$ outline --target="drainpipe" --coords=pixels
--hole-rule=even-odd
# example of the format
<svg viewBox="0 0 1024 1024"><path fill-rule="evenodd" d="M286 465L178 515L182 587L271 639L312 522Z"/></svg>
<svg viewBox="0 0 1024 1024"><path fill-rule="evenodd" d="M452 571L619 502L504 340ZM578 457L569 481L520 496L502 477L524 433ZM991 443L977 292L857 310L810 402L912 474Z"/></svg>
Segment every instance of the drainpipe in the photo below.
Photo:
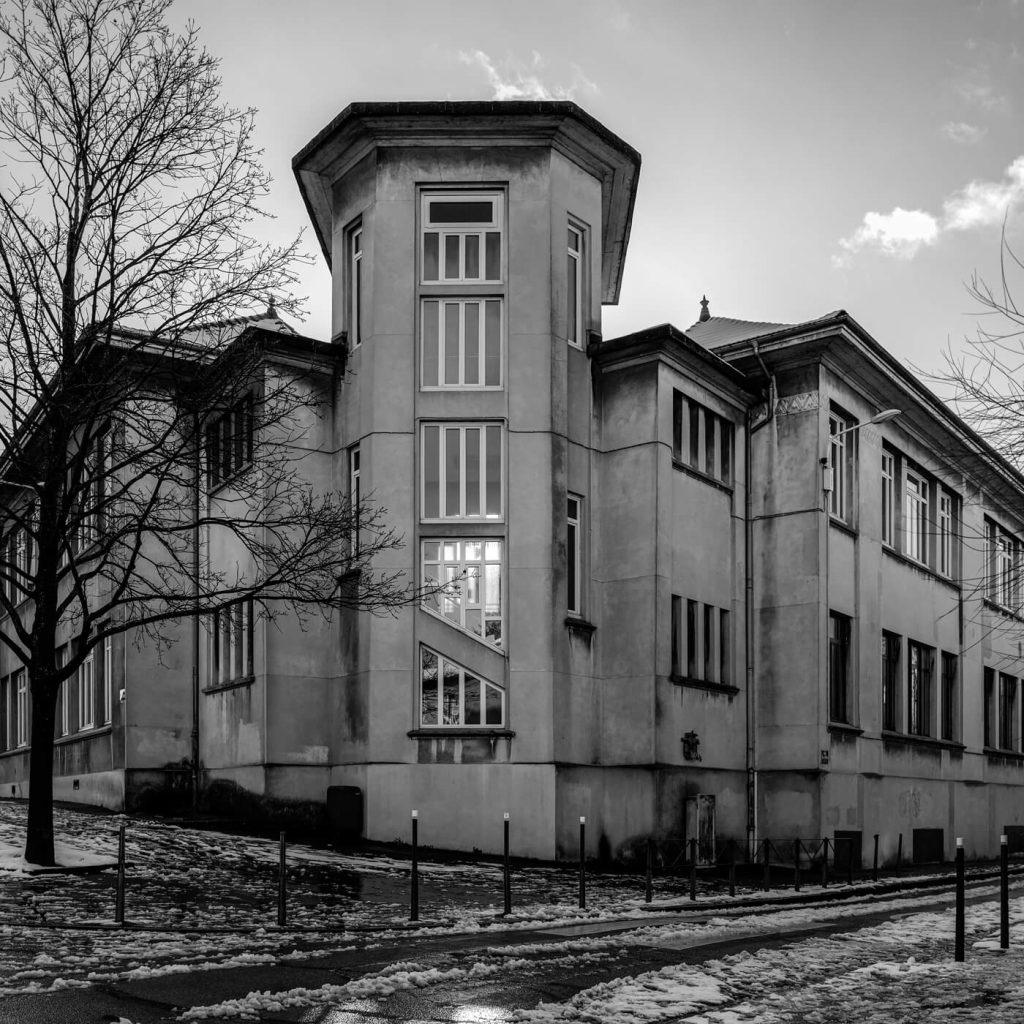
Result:
<svg viewBox="0 0 1024 1024"><path fill-rule="evenodd" d="M757 809L756 708L755 679L755 647L753 538L752 449L752 435L773 420L775 416L777 393L775 377L768 370L759 352L756 341L751 341L752 351L768 381L767 409L765 417L755 424L753 411L748 411L745 435L744 456L745 485L744 490L744 559L745 571L744 594L746 730L746 787L748 856L755 850L758 839Z"/></svg>
<svg viewBox="0 0 1024 1024"><path fill-rule="evenodd" d="M193 614L192 619L192 706L191 757L192 807L194 814L199 811L200 763L199 724L199 659L200 625L198 614ZM193 555L192 560L193 592L198 605L200 560L199 555L200 479L200 435L199 415L197 411L194 415L194 445L193 468L194 477L192 490L193 506L193 522L192 535Z"/></svg>

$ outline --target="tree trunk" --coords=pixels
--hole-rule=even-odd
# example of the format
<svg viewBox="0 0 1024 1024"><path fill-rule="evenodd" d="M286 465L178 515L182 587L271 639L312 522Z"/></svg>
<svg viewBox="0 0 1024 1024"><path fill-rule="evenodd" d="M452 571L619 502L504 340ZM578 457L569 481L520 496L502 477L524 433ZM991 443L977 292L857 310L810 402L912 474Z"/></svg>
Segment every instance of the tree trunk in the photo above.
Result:
<svg viewBox="0 0 1024 1024"><path fill-rule="evenodd" d="M44 866L55 865L53 818L53 763L55 720L58 687L51 683L31 681L31 735L28 818L25 853L26 862Z"/></svg>

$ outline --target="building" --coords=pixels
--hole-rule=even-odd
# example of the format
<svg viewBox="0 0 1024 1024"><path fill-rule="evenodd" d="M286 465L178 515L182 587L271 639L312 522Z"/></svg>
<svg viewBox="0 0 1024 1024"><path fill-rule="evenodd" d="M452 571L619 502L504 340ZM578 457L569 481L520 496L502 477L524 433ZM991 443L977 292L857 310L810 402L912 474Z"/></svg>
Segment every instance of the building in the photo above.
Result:
<svg viewBox="0 0 1024 1024"><path fill-rule="evenodd" d="M413 809L425 844L499 850L503 811L511 815L516 852L546 858L573 856L584 816L590 854L623 856L649 835L669 841L701 831L701 856L713 856L708 839L845 839L864 850L878 832L883 860L892 860L901 833L908 858L951 857L955 836L965 836L968 856L994 853L1000 830L1024 830L1024 659L1019 648L1024 481L844 312L796 325L743 322L706 314L684 332L667 324L614 340L602 338L601 307L618 299L640 167L639 154L571 102L351 104L294 158L295 174L333 277L333 344L347 370L323 411L323 449L338 453L313 471L381 504L407 543L378 567L451 589L393 617L345 613L307 635L290 622L243 623L251 658L225 674L211 641L197 645L199 766L203 782L284 805L322 807L332 786L362 795L357 830L378 841L407 837ZM0 756L0 787L17 775L17 751ZM180 667L170 688L192 692Z"/></svg>

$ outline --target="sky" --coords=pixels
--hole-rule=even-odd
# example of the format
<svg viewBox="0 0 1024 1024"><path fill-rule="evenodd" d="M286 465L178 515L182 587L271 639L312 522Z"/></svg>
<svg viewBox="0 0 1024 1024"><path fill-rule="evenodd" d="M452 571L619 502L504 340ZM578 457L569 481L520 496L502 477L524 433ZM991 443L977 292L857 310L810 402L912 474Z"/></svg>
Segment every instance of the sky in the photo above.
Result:
<svg viewBox="0 0 1024 1024"><path fill-rule="evenodd" d="M266 205L276 218L260 236L284 241L301 229L314 262L302 275L309 316L301 330L315 337L330 337L329 273L310 229L289 164L293 155L350 102L396 100L572 99L643 154L638 195L619 305L604 308L605 339L668 321L684 329L696 320L705 293L713 315L774 322L801 322L844 308L899 359L926 372L940 370L947 345L958 351L984 321L982 307L966 290L974 275L998 287L1002 230L1024 255L1024 1L884 0L746 0L636 0L517 0L513 3L400 0L371 4L341 0L177 0L169 17L173 28L194 20L206 48L222 59L223 99L257 108L259 139L275 183ZM1024 271L1018 271L1015 296L1024 304Z"/></svg>

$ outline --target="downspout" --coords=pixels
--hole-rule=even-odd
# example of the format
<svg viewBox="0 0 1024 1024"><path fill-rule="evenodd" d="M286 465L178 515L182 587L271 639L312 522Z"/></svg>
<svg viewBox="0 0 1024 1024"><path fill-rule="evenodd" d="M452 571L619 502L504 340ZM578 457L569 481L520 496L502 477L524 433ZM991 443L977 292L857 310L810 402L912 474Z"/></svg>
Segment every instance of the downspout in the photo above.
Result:
<svg viewBox="0 0 1024 1024"><path fill-rule="evenodd" d="M199 807L200 777L199 710L199 660L200 626L198 613L192 615L192 708L191 755L192 809L197 814ZM200 563L199 550L200 534L199 530L200 508L200 449L199 416L198 411L194 415L194 439L192 504L193 518L192 535L193 555L192 559L193 589L196 606L199 600L199 577Z"/></svg>
<svg viewBox="0 0 1024 1024"><path fill-rule="evenodd" d="M752 435L775 418L777 391L775 377L768 370L759 352L756 340L751 342L752 351L768 381L766 416L755 424L753 410L748 410L744 449L744 555L745 577L744 594L746 730L746 759L747 843L748 857L756 856L756 845L758 841L757 809L756 705L755 682L755 646L753 537L752 448Z"/></svg>

